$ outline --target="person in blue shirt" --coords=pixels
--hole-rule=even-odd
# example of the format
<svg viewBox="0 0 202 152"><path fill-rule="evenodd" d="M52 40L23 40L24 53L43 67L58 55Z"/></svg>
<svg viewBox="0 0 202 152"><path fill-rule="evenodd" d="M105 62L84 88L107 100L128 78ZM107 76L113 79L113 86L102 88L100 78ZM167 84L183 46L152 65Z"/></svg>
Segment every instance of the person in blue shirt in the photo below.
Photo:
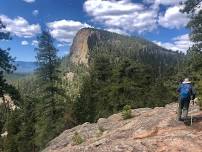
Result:
<svg viewBox="0 0 202 152"><path fill-rule="evenodd" d="M185 78L183 82L180 85L177 90L177 91L179 94L179 99L178 116L178 120L180 121L184 121L182 120L186 121L187 119L188 114L189 106L191 100L194 100L196 95L195 90L192 85L191 82L190 80L189 82L189 78ZM182 114L183 112L183 116L182 118Z"/></svg>

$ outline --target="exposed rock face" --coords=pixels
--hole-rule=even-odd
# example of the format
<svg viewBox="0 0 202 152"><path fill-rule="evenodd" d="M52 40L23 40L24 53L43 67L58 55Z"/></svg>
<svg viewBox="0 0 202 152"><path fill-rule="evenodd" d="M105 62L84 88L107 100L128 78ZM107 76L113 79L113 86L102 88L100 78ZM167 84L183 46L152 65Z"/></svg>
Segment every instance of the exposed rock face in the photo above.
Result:
<svg viewBox="0 0 202 152"><path fill-rule="evenodd" d="M65 74L64 79L68 81L73 81L74 77L74 73L73 72L69 72Z"/></svg>
<svg viewBox="0 0 202 152"><path fill-rule="evenodd" d="M7 106L8 107L12 110L16 110L14 109L18 108L14 103L9 95L4 95L4 101L3 98L0 98L0 106L2 104L6 104Z"/></svg>
<svg viewBox="0 0 202 152"><path fill-rule="evenodd" d="M2 136L0 137L6 137L8 134L8 132L6 131L0 135Z"/></svg>
<svg viewBox="0 0 202 152"><path fill-rule="evenodd" d="M153 109L147 108L143 108L132 110L133 118L127 120L123 120L120 114L115 114L106 119L104 118L99 119L97 123L93 124L87 123L65 131L59 136L50 142L47 148L42 152L180 152L202 152L202 112L199 111L197 106L188 113L193 115L194 121L192 126L187 126L182 122L178 122L176 119L176 115L177 103L167 105L166 107L157 107ZM85 139L83 143L79 145L73 145L72 138L75 132L78 132L81 137Z"/></svg>
<svg viewBox="0 0 202 152"><path fill-rule="evenodd" d="M76 64L83 64L87 65L88 63L88 51L89 49L88 44L88 40L90 36L91 35L95 32L92 29L88 28L84 28L80 30L76 35L73 41L73 44L72 44L70 52L71 56L71 61Z"/></svg>

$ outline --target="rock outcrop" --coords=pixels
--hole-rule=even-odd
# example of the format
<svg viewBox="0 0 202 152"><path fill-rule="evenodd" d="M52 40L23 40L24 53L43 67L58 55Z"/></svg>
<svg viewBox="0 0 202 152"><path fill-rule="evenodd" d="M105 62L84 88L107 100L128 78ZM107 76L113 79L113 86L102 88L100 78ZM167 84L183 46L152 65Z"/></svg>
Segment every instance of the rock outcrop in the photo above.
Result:
<svg viewBox="0 0 202 152"><path fill-rule="evenodd" d="M4 104L12 110L16 110L14 109L18 108L14 103L9 95L4 95L4 100L1 96L0 99L0 105Z"/></svg>
<svg viewBox="0 0 202 152"><path fill-rule="evenodd" d="M80 30L76 35L74 39L70 50L71 60L73 63L78 64L83 64L87 65L88 63L88 50L89 52L88 41L89 38L94 32L95 31L90 28L84 28Z"/></svg>
<svg viewBox="0 0 202 152"><path fill-rule="evenodd" d="M190 126L188 126L183 123L176 120L176 113L177 105L175 102L164 107L157 107L153 109L149 108L143 108L132 110L133 117L131 119L123 120L120 113L112 115L108 118L100 118L97 123L89 124L91 123L84 123L84 124L65 131L60 135L49 143L47 148L42 151L45 152L202 152L202 113L196 105L193 109L193 106L189 114L193 116L193 124ZM72 139L75 134L76 131L85 141L79 145L75 145Z"/></svg>

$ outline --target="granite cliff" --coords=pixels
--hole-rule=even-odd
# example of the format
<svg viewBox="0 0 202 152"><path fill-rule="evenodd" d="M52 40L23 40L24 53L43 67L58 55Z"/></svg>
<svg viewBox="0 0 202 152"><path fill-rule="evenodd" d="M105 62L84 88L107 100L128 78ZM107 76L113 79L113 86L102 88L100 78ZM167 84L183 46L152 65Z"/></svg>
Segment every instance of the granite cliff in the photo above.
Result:
<svg viewBox="0 0 202 152"><path fill-rule="evenodd" d="M93 31L90 30L86 28L87 29L83 28L85 29L81 29L76 35L73 41L73 45L72 43L70 54L71 52L71 61L76 64L87 64L88 62L88 49L89 51L88 42L88 38L92 35Z"/></svg>

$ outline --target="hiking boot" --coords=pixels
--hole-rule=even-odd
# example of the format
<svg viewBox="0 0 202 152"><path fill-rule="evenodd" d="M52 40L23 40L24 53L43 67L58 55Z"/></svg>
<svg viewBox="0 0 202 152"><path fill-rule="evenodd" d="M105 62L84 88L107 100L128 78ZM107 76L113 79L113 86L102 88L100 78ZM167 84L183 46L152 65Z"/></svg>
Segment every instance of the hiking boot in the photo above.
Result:
<svg viewBox="0 0 202 152"><path fill-rule="evenodd" d="M180 118L176 119L179 121L184 121L184 119Z"/></svg>
<svg viewBox="0 0 202 152"><path fill-rule="evenodd" d="M187 118L184 119L184 123L186 126L190 126L191 123L189 119Z"/></svg>

